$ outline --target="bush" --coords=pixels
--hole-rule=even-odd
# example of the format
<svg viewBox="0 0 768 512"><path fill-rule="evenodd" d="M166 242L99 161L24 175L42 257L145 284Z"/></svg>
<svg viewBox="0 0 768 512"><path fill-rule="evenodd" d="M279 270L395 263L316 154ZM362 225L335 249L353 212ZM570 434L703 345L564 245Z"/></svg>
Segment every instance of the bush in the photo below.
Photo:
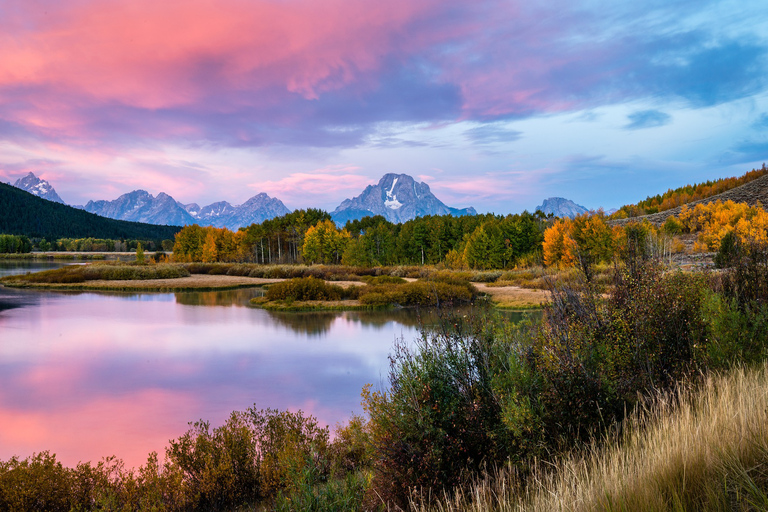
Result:
<svg viewBox="0 0 768 512"><path fill-rule="evenodd" d="M341 300L345 294L344 289L337 285L329 285L322 280L314 277L301 277L270 285L265 296L267 300L294 300L298 301L319 300Z"/></svg>
<svg viewBox="0 0 768 512"><path fill-rule="evenodd" d="M385 275L378 276L363 276L360 280L370 285L393 284L403 284L408 282L404 278L395 276Z"/></svg>
<svg viewBox="0 0 768 512"><path fill-rule="evenodd" d="M438 281L416 281L403 284L392 284L370 285L355 291L361 303L372 306L379 306L393 304L403 306L438 306L460 302L467 303L471 301L477 296L478 292L472 285L465 281L460 281L453 283Z"/></svg>
<svg viewBox="0 0 768 512"><path fill-rule="evenodd" d="M364 391L364 405L370 417L370 432L376 456L374 479L372 483L373 492L388 503L405 508L411 489L447 490L465 482L472 472L477 471L485 464L491 465L504 462L509 454L508 435L501 420L501 412L492 390L492 374L488 365L491 358L493 339L480 333L479 327L466 324L463 319L453 318L449 323L455 326L451 331L422 336L414 350L400 340L391 358L390 391L384 392Z"/></svg>

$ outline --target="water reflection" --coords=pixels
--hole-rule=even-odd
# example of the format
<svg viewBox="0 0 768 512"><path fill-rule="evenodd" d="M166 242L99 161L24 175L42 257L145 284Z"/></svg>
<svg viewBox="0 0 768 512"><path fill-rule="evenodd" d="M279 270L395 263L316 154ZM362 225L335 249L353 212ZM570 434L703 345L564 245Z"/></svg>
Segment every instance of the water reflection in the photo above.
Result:
<svg viewBox="0 0 768 512"><path fill-rule="evenodd" d="M248 295L246 291L225 292L218 297L163 294L54 293L0 288L0 302L16 305L0 313L0 455L0 460L48 449L69 465L115 453L131 466L143 463L149 450L163 451L169 439L181 436L190 420L205 419L220 425L231 411L249 407L303 409L331 426L360 410L360 391L365 383L380 384L386 371L387 356L396 337L415 338L416 328L373 314L374 321L360 320L367 315L332 314L304 316L297 322L275 320L275 316L257 308L237 307Z"/></svg>
<svg viewBox="0 0 768 512"><path fill-rule="evenodd" d="M248 306L251 298L264 296L264 288L247 288L245 289L240 289L220 291L194 292L181 292L175 293L175 299L178 304L193 306Z"/></svg>
<svg viewBox="0 0 768 512"><path fill-rule="evenodd" d="M75 262L69 261L59 261L35 260L30 259L22 260L4 259L0 259L0 277L41 271L59 268Z"/></svg>
<svg viewBox="0 0 768 512"><path fill-rule="evenodd" d="M16 455L23 457L48 449L67 465L115 454L132 467L145 462L146 455L154 449L162 454L169 440L183 434L189 421L204 419L219 426L232 410L242 410L250 406L302 410L317 416L321 423L333 425L361 411L360 392L365 383L383 384L388 370L388 356L395 339L415 340L419 324L434 325L444 312L409 310L286 314L245 307L257 290L191 293L104 293L76 292L60 293L0 288L0 460Z"/></svg>

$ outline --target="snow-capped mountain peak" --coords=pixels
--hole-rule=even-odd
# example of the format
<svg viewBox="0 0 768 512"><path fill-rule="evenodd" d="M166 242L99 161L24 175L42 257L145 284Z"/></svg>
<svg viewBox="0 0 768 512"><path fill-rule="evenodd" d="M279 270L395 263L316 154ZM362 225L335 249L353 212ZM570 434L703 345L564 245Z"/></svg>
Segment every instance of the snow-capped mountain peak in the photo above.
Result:
<svg viewBox="0 0 768 512"><path fill-rule="evenodd" d="M427 215L443 215L450 214L458 216L476 214L474 208L459 209L448 207L434 196L426 183L416 182L410 175L389 173L383 176L377 185L370 185L357 197L343 201L332 213L332 217L337 224L344 224L348 220L359 219L367 216L382 215L390 221L398 223L405 222L414 218Z"/></svg>
<svg viewBox="0 0 768 512"><path fill-rule="evenodd" d="M38 178L30 171L26 176L17 180L13 186L23 190L41 198L64 204L64 202L58 195L55 190L48 181Z"/></svg>

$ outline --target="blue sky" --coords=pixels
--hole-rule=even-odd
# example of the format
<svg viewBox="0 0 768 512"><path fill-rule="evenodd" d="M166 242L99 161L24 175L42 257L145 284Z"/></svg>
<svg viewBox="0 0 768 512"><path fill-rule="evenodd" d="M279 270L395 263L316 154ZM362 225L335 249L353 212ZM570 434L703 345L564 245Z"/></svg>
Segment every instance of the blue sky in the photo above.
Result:
<svg viewBox="0 0 768 512"><path fill-rule="evenodd" d="M473 206L480 212L512 213L534 208L549 196L563 196L590 208L614 208L687 183L741 174L764 163L768 149L768 2L648 1L644 2L451 0L373 2L365 0L167 0L74 0L66 3L38 0L3 2L0 11L0 178L9 182L30 171L51 181L66 202L79 205L90 199L112 199L137 187L203 205L221 199L237 204L262 191L279 198L290 208L319 207L330 210L388 172L405 173L427 182L438 197L453 207Z"/></svg>

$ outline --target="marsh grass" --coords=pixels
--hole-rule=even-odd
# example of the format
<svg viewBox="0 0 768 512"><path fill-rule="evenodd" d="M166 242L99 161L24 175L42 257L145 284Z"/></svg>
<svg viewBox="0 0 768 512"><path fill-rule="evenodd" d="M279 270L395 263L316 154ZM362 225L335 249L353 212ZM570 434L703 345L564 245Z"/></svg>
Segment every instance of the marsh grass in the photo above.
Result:
<svg viewBox="0 0 768 512"><path fill-rule="evenodd" d="M535 266L533 267L523 268L505 271L494 281L478 281L487 283L491 287L499 287L516 286L522 288L547 290L553 281L561 286L572 286L580 280L583 274L577 268L564 268ZM593 281L600 286L608 286L611 282L615 269L609 264L600 264L595 266Z"/></svg>
<svg viewBox="0 0 768 512"><path fill-rule="evenodd" d="M191 275L182 265L170 264L143 265L114 262L103 262L86 265L70 265L55 269L27 274L8 276L2 279L3 284L71 284L95 281L170 279L185 277Z"/></svg>
<svg viewBox="0 0 768 512"><path fill-rule="evenodd" d="M411 504L411 510L420 512L489 511L567 511L571 512L602 511L642 512L653 511L755 511L768 509L768 364L755 369L738 368L725 375L706 377L697 387L688 386L646 402L626 420L620 433L615 432L589 449L558 464L538 467L525 487L510 467L489 473L477 479L469 490L445 496L429 505L416 505L416 499Z"/></svg>

